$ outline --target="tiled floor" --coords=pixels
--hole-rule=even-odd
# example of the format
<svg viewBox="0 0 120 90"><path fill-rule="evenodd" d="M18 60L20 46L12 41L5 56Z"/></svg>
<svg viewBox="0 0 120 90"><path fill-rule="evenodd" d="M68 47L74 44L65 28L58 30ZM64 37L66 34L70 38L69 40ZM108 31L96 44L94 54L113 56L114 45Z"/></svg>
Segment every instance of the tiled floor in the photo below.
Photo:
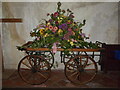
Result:
<svg viewBox="0 0 120 90"><path fill-rule="evenodd" d="M106 74L100 71L98 73L96 77L90 82L86 84L80 85L76 85L72 84L69 80L67 80L64 74L64 71L62 70L52 70L51 75L51 77L44 83L40 85L30 85L24 82L19 76L17 72L18 71L12 70L5 70L3 73L2 87L5 88L28 88L33 87L31 88L35 87L39 88L39 87L58 88L70 87L71 88L118 88L120 85L118 85L118 83L120 84L119 80L120 78L119 76L120 74L119 75L120 72L109 72Z"/></svg>

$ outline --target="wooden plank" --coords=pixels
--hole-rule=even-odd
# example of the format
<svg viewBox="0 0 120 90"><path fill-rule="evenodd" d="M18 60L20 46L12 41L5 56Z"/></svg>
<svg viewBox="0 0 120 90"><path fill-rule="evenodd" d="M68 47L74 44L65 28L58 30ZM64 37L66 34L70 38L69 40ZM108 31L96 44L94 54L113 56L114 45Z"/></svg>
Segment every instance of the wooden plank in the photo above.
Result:
<svg viewBox="0 0 120 90"><path fill-rule="evenodd" d="M22 21L22 19L20 18L2 18L1 20L0 18L0 22L5 23L21 23Z"/></svg>
<svg viewBox="0 0 120 90"><path fill-rule="evenodd" d="M81 51L85 52L83 51L90 52L99 52L101 50L105 50L103 48L93 49L80 49L74 48L72 49L67 49L70 51ZM52 49L46 48L28 48L25 50L32 51L52 51ZM58 48L57 51L64 51L64 49L60 48Z"/></svg>

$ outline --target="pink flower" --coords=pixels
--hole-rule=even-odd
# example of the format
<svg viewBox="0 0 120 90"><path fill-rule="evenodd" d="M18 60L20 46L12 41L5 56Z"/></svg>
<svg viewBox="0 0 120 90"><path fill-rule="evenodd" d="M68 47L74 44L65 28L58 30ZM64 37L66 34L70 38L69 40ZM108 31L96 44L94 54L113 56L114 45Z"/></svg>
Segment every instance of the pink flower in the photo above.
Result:
<svg viewBox="0 0 120 90"><path fill-rule="evenodd" d="M75 29L77 31L80 29Z"/></svg>
<svg viewBox="0 0 120 90"><path fill-rule="evenodd" d="M52 52L55 53L57 52L57 48L56 43L54 43L52 49L53 49Z"/></svg>
<svg viewBox="0 0 120 90"><path fill-rule="evenodd" d="M55 34L56 30L58 30L58 27L54 26L56 27L53 27L52 32L54 32Z"/></svg>
<svg viewBox="0 0 120 90"><path fill-rule="evenodd" d="M74 17L71 13L69 16L70 18L74 18Z"/></svg>
<svg viewBox="0 0 120 90"><path fill-rule="evenodd" d="M68 28L68 31L71 32L73 30L70 28Z"/></svg>
<svg viewBox="0 0 120 90"><path fill-rule="evenodd" d="M73 35L74 34L71 28L68 28L69 33L68 31L69 36L70 35Z"/></svg>
<svg viewBox="0 0 120 90"><path fill-rule="evenodd" d="M53 26L49 25L48 29L49 28L51 31L53 28Z"/></svg>
<svg viewBox="0 0 120 90"><path fill-rule="evenodd" d="M69 38L70 34L68 33L64 35L63 39L65 40L69 40Z"/></svg>
<svg viewBox="0 0 120 90"><path fill-rule="evenodd" d="M53 29L52 32L56 33L55 32L57 31Z"/></svg>
<svg viewBox="0 0 120 90"><path fill-rule="evenodd" d="M56 17L58 16L58 12L55 12L53 16Z"/></svg>
<svg viewBox="0 0 120 90"><path fill-rule="evenodd" d="M76 42L78 42L76 40L72 39L71 40L71 41Z"/></svg>
<svg viewBox="0 0 120 90"><path fill-rule="evenodd" d="M72 24L72 22L67 22L67 24Z"/></svg>
<svg viewBox="0 0 120 90"><path fill-rule="evenodd" d="M38 38L37 36L37 40L40 40L39 36Z"/></svg>
<svg viewBox="0 0 120 90"><path fill-rule="evenodd" d="M57 28L56 26L52 29L56 31L57 29L58 31L58 26Z"/></svg>
<svg viewBox="0 0 120 90"><path fill-rule="evenodd" d="M80 35L84 38L85 38L85 33L81 33Z"/></svg>

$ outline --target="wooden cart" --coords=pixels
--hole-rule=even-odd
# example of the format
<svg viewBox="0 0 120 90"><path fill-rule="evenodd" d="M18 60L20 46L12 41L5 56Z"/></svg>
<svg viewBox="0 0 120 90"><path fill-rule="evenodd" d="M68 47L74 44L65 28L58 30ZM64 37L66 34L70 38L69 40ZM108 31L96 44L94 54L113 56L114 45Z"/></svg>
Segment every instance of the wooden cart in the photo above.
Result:
<svg viewBox="0 0 120 90"><path fill-rule="evenodd" d="M94 52L99 52L103 49L69 49L69 50L71 54L67 55L63 52L64 49L59 48L56 50L61 52L60 57L61 55L61 63L64 63L65 66L64 71L66 78L72 82L72 83L79 84L83 84L88 82L92 80L96 76L98 69L96 61L95 63L94 56L95 56ZM18 72L21 78L26 82L33 85L40 84L41 84L47 81L50 77L51 71L51 67L53 66L54 62L54 56L51 49L45 48L37 48L35 49L31 48L26 48L24 51L28 54L19 62L18 67ZM90 52L92 52L92 54L87 54ZM98 56L100 56L99 54Z"/></svg>

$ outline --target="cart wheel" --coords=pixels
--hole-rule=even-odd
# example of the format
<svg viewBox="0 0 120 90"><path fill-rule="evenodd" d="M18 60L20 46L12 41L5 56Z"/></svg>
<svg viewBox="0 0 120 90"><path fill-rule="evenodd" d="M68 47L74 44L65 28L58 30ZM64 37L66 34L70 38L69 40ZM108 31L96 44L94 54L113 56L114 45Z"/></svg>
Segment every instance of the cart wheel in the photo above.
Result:
<svg viewBox="0 0 120 90"><path fill-rule="evenodd" d="M76 56L77 55L81 55L86 53L84 52L77 52L73 51L75 52L71 51L70 54L70 55L63 54L63 61L64 65L72 58Z"/></svg>
<svg viewBox="0 0 120 90"><path fill-rule="evenodd" d="M50 67L49 63L45 60L44 61L43 57L35 55L28 55L26 56L19 62L18 67L18 72L20 76L25 82L33 85L37 85L41 84L45 82L49 79L51 70Z"/></svg>
<svg viewBox="0 0 120 90"><path fill-rule="evenodd" d="M75 56L74 52L69 52L72 54L69 55L63 54L63 62L65 66L66 64L69 60Z"/></svg>
<svg viewBox="0 0 120 90"><path fill-rule="evenodd" d="M77 84L84 84L90 81L96 76L97 70L97 65L95 61L90 57L89 56L85 56L79 55L80 56L76 56L68 61L65 66L65 75L69 81L70 80L72 83Z"/></svg>
<svg viewBox="0 0 120 90"><path fill-rule="evenodd" d="M48 51L46 51L41 54L44 56L45 60L47 60L47 61L50 65L50 67L51 69L54 63L54 54L53 56L52 52Z"/></svg>

